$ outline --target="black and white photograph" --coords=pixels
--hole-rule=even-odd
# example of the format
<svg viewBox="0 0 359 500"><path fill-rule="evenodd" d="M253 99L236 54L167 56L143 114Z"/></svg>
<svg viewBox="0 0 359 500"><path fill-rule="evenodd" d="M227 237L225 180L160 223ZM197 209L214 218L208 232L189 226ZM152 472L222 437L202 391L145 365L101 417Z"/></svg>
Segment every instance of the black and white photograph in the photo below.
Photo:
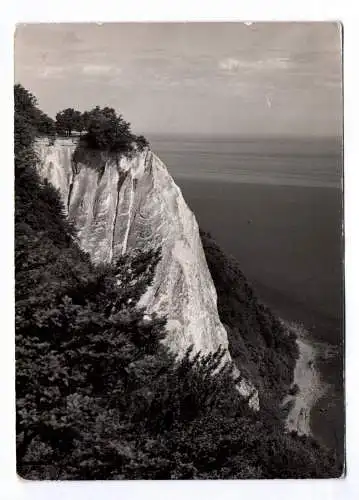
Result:
<svg viewBox="0 0 359 500"><path fill-rule="evenodd" d="M345 477L345 378L343 100L343 28L340 22L233 22L18 23L14 34L15 293L16 471L24 480L134 480L329 479Z"/></svg>

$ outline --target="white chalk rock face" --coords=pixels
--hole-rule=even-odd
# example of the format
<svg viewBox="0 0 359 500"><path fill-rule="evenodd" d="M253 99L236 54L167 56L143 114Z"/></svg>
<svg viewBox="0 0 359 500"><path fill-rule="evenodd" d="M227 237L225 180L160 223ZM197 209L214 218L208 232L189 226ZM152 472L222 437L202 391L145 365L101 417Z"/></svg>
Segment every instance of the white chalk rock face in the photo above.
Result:
<svg viewBox="0 0 359 500"><path fill-rule="evenodd" d="M110 262L133 249L149 251L161 248L161 259L157 265L153 283L141 298L139 305L145 307L148 314L156 313L167 318L167 335L165 342L173 351L182 355L192 343L195 351L200 351L204 354L216 351L221 345L226 351L226 359L230 360L227 333L218 316L216 291L206 261L195 216L187 206L178 187L159 158L149 150L137 154L131 159L122 158L119 162L99 153L94 166L94 160L74 163L72 157L77 145L71 140L58 140L51 146L44 140L36 142L40 163L38 170L42 178L47 178L60 192L70 220L75 223L81 248L89 253L95 263ZM249 404L254 408L259 408L258 393L249 381L242 380L239 391L249 398Z"/></svg>
<svg viewBox="0 0 359 500"><path fill-rule="evenodd" d="M72 183L73 176L72 161L73 154L77 146L77 142L70 140L63 140L57 139L55 143L51 144L48 139L44 139L35 141L35 149L39 159L38 170L40 177L45 178L59 190L66 209L69 198L69 189Z"/></svg>

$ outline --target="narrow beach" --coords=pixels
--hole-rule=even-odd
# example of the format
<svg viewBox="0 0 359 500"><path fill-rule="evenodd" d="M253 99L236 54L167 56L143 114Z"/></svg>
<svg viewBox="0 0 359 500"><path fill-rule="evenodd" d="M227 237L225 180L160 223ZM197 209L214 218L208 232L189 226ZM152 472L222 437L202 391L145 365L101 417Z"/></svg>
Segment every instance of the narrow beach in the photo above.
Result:
<svg viewBox="0 0 359 500"><path fill-rule="evenodd" d="M286 421L286 426L289 431L295 431L300 435L311 435L311 411L317 401L324 395L328 388L328 384L324 383L317 367L316 360L318 353L317 348L310 340L307 334L304 334L299 327L293 326L297 335L297 342L299 350L299 357L295 367L293 385L299 386L295 395L287 395L283 401L283 406L291 402L291 406Z"/></svg>

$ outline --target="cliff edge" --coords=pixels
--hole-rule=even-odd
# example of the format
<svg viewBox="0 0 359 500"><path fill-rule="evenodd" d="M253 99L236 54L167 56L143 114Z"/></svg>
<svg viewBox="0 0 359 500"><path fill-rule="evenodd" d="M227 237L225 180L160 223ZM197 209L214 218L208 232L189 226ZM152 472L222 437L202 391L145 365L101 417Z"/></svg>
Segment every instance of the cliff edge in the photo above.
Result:
<svg viewBox="0 0 359 500"><path fill-rule="evenodd" d="M39 160L38 171L42 179L47 179L59 190L69 219L76 226L80 247L88 253L94 263L110 263L131 250L161 250L161 257L157 266L153 283L141 298L139 305L144 307L149 314L154 313L167 318L166 329L168 333L165 342L171 350L182 356L191 344L196 352L206 353L214 352L221 347L225 349L225 360L230 361L227 333L218 315L216 291L207 264L196 219L184 200L180 190L160 159L149 149L136 154L131 158L120 158L100 152L84 151L79 149L77 141L70 139L57 139L52 145L46 138L36 141L36 150ZM259 409L258 391L248 380L242 378L239 389L242 394L247 397L252 408Z"/></svg>

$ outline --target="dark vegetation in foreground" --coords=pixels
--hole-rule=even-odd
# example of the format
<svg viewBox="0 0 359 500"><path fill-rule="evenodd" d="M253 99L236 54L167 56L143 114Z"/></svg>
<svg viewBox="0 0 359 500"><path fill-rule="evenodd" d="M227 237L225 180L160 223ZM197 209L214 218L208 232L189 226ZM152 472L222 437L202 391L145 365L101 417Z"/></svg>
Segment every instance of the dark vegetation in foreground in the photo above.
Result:
<svg viewBox="0 0 359 500"><path fill-rule="evenodd" d="M312 439L286 433L276 410L251 412L245 399L239 396L228 366L216 371L222 358L220 352L204 358L186 356L179 362L160 342L164 335L164 321L160 318L146 318L134 305L151 281L159 254L135 254L122 258L112 267L95 268L76 243L74 230L67 220L58 194L49 184L40 182L35 169L36 159L31 145L38 130L32 118L36 101L18 102L15 98L15 125L16 353L17 470L22 477L30 479L149 479L331 477L340 475L341 470L334 456ZM221 314L227 315L223 295ZM265 357L261 349L258 360Z"/></svg>

